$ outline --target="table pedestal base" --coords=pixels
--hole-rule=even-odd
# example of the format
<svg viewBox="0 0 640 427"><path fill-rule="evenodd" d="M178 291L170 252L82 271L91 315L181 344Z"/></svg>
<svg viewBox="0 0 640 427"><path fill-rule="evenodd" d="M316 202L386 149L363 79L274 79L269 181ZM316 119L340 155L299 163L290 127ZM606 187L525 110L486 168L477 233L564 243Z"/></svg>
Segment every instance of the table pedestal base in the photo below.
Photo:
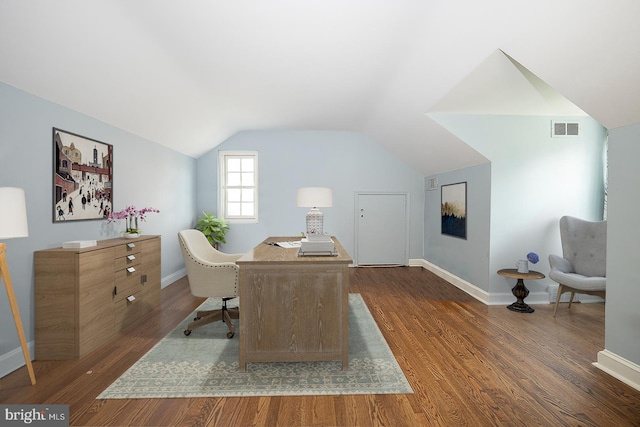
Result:
<svg viewBox="0 0 640 427"><path fill-rule="evenodd" d="M531 313L535 310L524 302L524 298L528 297L529 291L524 284L523 279L517 279L517 283L512 289L512 293L517 299L517 301L507 307L509 310L517 312L526 313Z"/></svg>

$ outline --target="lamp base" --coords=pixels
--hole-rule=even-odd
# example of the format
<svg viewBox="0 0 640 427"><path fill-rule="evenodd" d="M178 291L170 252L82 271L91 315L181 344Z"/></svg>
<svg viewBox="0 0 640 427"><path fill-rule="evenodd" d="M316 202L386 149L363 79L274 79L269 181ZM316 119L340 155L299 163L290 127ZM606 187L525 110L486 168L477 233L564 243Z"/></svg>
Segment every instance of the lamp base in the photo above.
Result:
<svg viewBox="0 0 640 427"><path fill-rule="evenodd" d="M314 207L306 215L306 232L309 236L309 234L323 234L323 219L324 215L319 209Z"/></svg>

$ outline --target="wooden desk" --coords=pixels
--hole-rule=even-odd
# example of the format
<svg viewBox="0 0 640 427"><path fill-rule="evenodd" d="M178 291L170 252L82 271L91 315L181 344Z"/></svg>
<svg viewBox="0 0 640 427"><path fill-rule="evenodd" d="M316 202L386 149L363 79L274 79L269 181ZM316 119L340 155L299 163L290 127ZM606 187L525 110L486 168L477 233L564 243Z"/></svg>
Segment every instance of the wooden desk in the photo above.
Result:
<svg viewBox="0 0 640 427"><path fill-rule="evenodd" d="M287 249L266 244L275 241L301 240L293 237L270 237L238 260L240 309L239 357L240 371L245 371L247 362L288 362L341 360L343 370L348 368L348 316L349 266L353 261L338 241L333 237L338 256L298 256L298 248Z"/></svg>
<svg viewBox="0 0 640 427"><path fill-rule="evenodd" d="M529 291L524 284L524 279L540 279L545 278L545 275L536 271L530 271L526 273L522 273L515 269L502 269L496 272L497 274L505 277L517 279L517 283L512 289L512 293L517 299L517 301L507 307L509 309L513 311L525 313L531 313L535 310L523 301L529 293Z"/></svg>

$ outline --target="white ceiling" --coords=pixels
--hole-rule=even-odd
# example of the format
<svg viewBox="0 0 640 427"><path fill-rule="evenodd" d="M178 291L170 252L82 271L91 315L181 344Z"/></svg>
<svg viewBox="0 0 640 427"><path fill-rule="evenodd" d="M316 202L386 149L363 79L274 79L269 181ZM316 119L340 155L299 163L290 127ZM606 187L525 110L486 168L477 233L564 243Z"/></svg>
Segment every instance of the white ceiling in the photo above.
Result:
<svg viewBox="0 0 640 427"><path fill-rule="evenodd" d="M479 163L487 160L428 117L429 112L463 112L497 114L588 114L609 128L640 122L640 1L634 0L343 0L28 0L0 0L0 81L197 158L238 131L252 129L322 129L360 131L426 176Z"/></svg>

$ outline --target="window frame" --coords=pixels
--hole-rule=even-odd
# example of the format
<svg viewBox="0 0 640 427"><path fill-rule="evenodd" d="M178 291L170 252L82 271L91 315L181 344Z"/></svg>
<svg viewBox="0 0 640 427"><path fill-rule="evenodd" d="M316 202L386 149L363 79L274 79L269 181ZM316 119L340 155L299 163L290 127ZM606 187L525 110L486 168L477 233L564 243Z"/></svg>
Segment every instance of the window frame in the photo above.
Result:
<svg viewBox="0 0 640 427"><path fill-rule="evenodd" d="M225 219L228 223L258 223L258 151L219 151L218 162L218 210L221 214L220 216ZM227 190L230 186L227 185L227 167L229 159L242 159L245 158L252 158L254 163L253 174L254 172L253 186L233 186L233 188L252 188L254 192L254 211L252 216L229 216L228 211L227 194Z"/></svg>

